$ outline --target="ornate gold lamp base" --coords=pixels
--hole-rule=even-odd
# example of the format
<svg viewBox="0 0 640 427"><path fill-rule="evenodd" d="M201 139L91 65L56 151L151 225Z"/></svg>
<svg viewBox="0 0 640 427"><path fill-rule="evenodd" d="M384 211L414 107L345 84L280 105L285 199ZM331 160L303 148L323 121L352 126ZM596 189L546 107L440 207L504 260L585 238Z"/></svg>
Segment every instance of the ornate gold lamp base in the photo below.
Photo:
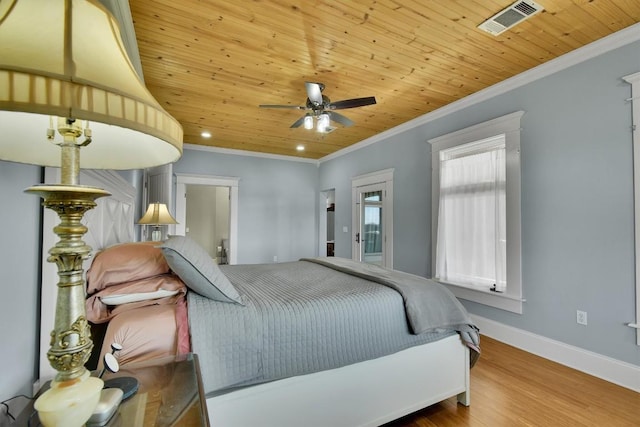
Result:
<svg viewBox="0 0 640 427"><path fill-rule="evenodd" d="M131 64L121 37L117 21L100 2L79 0L38 1L0 0L0 43L2 55L0 62L0 157L4 160L44 166L60 166L60 185L35 186L26 191L44 197L44 206L57 211L62 222L53 229L60 239L50 251L48 260L57 264L59 276L55 323L47 358L57 373L51 392L61 394L60 398L43 397L34 404L43 415L45 426L59 425L67 427L81 426L95 409L94 390L100 391L102 381L92 381L84 367L93 346L85 313L85 290L82 264L92 249L81 240L87 229L81 222L84 213L95 206L97 198L110 194L104 190L79 186L80 150L92 142L89 120L94 123L100 137L96 148L90 149L82 167L97 169L134 170L175 162L181 156L183 132L179 123L165 111L149 92ZM49 115L46 139L35 136L35 129L44 126ZM48 416L59 411L73 413L77 421L66 421L66 415ZM57 150L50 148L49 143L60 148L60 162L55 156ZM68 392L75 400L65 400Z"/></svg>
<svg viewBox="0 0 640 427"><path fill-rule="evenodd" d="M37 399L34 405L39 414L41 423L46 427L81 427L89 419L98 402L103 385L103 380L91 376L84 366L90 356L93 345L90 336L90 329L86 318L83 261L89 257L91 248L81 239L88 229L81 221L86 211L95 207L97 198L110 195L107 191L98 188L76 185L38 185L24 191L40 195L44 200L42 205L57 212L62 222L53 229L60 239L49 251L48 261L57 263L59 277L54 329L51 333L51 347L47 354L50 363L58 372L50 388Z"/></svg>

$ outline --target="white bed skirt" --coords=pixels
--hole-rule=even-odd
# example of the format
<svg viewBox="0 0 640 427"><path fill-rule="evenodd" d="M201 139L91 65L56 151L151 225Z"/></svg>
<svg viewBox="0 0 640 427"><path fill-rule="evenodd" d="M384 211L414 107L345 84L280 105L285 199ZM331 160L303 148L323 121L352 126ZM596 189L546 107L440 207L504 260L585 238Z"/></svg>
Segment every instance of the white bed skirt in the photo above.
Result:
<svg viewBox="0 0 640 427"><path fill-rule="evenodd" d="M435 342L411 348L388 356L332 370L295 377L244 388L209 398L207 404L211 426L236 427L260 426L265 427L352 427L377 426L456 395L460 403L468 406L470 402L469 385L469 351L457 334Z"/></svg>

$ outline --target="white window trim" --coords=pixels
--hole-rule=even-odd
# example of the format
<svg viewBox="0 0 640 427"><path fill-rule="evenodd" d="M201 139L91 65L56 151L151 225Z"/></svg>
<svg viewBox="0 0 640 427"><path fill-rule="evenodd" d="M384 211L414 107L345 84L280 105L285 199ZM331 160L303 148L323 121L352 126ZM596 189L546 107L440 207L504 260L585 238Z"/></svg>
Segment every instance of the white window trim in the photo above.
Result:
<svg viewBox="0 0 640 427"><path fill-rule="evenodd" d="M635 323L628 323L627 325L636 329L636 342L640 347L640 224L639 220L640 216L640 122L640 72L623 77L623 80L631 85L631 98L627 99L632 102L633 144L633 160L634 182L634 190L635 246L635 258L636 316Z"/></svg>
<svg viewBox="0 0 640 427"><path fill-rule="evenodd" d="M519 111L498 118L429 140L432 147L432 221L431 227L433 237L438 228L438 212L440 184L439 180L440 170L440 151L460 145L477 141L501 134L505 134L507 185L506 183L507 237L507 290L503 293L474 289L454 284L444 283L458 298L476 302L486 305L521 314L523 300L521 266L521 193L520 158L520 120L525 111ZM431 258L432 271L435 271L436 238L432 237Z"/></svg>

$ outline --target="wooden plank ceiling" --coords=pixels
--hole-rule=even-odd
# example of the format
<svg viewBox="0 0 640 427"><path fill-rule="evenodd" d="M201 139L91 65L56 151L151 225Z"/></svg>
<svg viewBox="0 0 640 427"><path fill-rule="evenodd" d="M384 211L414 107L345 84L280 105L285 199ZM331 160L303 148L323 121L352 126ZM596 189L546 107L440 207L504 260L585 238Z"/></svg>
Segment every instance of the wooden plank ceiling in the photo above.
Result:
<svg viewBox="0 0 640 427"><path fill-rule="evenodd" d="M146 84L156 98L184 127L186 143L317 159L420 116L640 21L640 0L539 0L545 10L496 37L477 29L479 24L513 3L509 0L217 0L129 0ZM290 127L305 111L290 109L262 109L258 104L281 104L304 105L306 101L305 80L325 84L324 94L334 101L375 95L378 104L339 111L356 123L351 128L332 123L337 129L330 134ZM202 138L201 131L211 131L211 139ZM306 146L304 152L295 151L298 144Z"/></svg>

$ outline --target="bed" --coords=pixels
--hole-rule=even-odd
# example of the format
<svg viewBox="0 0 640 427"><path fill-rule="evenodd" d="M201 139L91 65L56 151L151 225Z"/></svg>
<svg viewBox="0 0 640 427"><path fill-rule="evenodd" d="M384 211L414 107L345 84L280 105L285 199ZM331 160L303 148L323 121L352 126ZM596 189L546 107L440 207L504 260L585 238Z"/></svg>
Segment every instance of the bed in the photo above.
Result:
<svg viewBox="0 0 640 427"><path fill-rule="evenodd" d="M460 403L469 406L469 370L479 353L478 332L461 304L441 285L423 278L341 258L306 258L299 261L275 264L217 266L200 246L188 238L176 236L165 242L126 243L107 248L96 256L87 274L87 315L91 322L108 324L100 354L109 351L111 342L119 342L124 348L118 356L121 365L166 355L193 352L198 354L212 425L231 426L376 426L455 395Z"/></svg>
<svg viewBox="0 0 640 427"><path fill-rule="evenodd" d="M346 426L372 426L379 425L440 401L455 397L464 405L470 405L469 368L478 353L465 344L459 333L449 331L433 342L416 345L382 356L322 371L263 382L257 379L251 384L233 386L208 393L208 409L214 426ZM191 351L200 352L198 339L192 339L198 328L190 328L188 302L199 295L183 282L176 293L163 300L126 302L99 312L108 318L96 326L105 326L106 335L95 340L95 351L104 354L112 341L122 342L125 347L118 355L121 364ZM83 183L104 188L114 196L98 200L98 207L85 216L85 224L90 230L83 240L94 248L94 253L104 253L107 248L133 241L135 218L134 199L135 189L117 174L100 171L88 171L83 176ZM41 330L40 381L46 381L54 373L46 358L49 336L54 321L56 270L47 260L46 249L54 244L43 244L42 261L43 265ZM112 284L128 283L133 280L132 272L124 271ZM152 273L153 277L166 274L175 276L170 268L162 266L163 273ZM220 271L234 279L234 273L220 265ZM98 257L86 262L85 269L94 266ZM55 225L55 218L49 219L45 210L45 221ZM133 259L133 265L143 265ZM92 291L87 304L96 292ZM162 335L155 335L159 329Z"/></svg>

